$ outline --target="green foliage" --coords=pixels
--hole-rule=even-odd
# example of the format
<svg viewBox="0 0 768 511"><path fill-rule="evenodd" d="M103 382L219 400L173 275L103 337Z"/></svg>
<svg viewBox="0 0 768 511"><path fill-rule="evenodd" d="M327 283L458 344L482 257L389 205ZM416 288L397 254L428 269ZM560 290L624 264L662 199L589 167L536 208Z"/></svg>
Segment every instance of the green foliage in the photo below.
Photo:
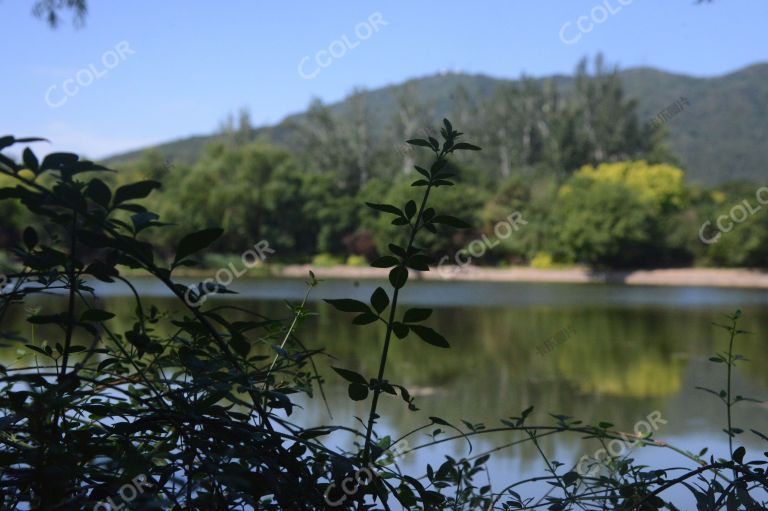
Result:
<svg viewBox="0 0 768 511"><path fill-rule="evenodd" d="M343 263L343 260L330 254L325 253L321 253L313 257L312 261L312 265L318 267L331 267L339 265Z"/></svg>
<svg viewBox="0 0 768 511"><path fill-rule="evenodd" d="M717 220L722 217L727 218L722 224L729 232L721 232L716 242L706 245L702 259L714 265L730 267L765 267L768 260L768 210L756 200L757 185L745 182L734 182L720 190L709 193L701 209L698 229L703 221L710 221L713 225L712 229L717 231ZM730 217L733 208L740 208L746 215L744 222L736 222ZM736 211L735 218L740 219L743 213ZM708 239L713 235L707 234Z"/></svg>
<svg viewBox="0 0 768 511"><path fill-rule="evenodd" d="M367 261L364 256L356 255L350 255L347 259L345 265L355 267L360 267L367 266Z"/></svg>
<svg viewBox="0 0 768 511"><path fill-rule="evenodd" d="M239 146L220 143L210 147L200 161L190 168L174 167L169 174L166 189L171 193L159 195L157 204L160 214L168 221L180 227L168 229L165 235L175 239L181 232L204 229L213 226L221 226L226 233L216 245L217 250L240 253L253 243L263 238L262 230L267 212L267 201L266 186L272 176L281 168L291 164L291 157L282 150L257 144L251 144Z"/></svg>
<svg viewBox="0 0 768 511"><path fill-rule="evenodd" d="M527 179L520 176L514 176L501 183L492 199L486 203L481 213L483 231L491 239L498 239L500 246L492 250L489 255L506 258L517 264L529 263L538 252L546 249L545 244L552 234L558 227L552 224L552 208L556 202L557 184L555 177L550 175ZM499 239L493 229L500 223L508 222L509 216L518 213L525 223L516 222L517 229L513 228L511 235ZM499 230L503 234L507 234L506 230Z"/></svg>
<svg viewBox="0 0 768 511"><path fill-rule="evenodd" d="M565 261L586 263L593 266L610 267L637 267L652 266L665 259L662 223L664 217L678 211L683 205L682 171L667 165L648 165L643 161L604 164L596 168L587 165L579 171L560 189L552 223L556 226L557 241L552 247Z"/></svg>
<svg viewBox="0 0 768 511"><path fill-rule="evenodd" d="M561 195L554 214L554 223L559 226L557 247L565 261L586 263L593 266L631 267L644 266L659 257L654 235L655 219L652 208L623 185L603 182L592 183L577 179L568 192Z"/></svg>
<svg viewBox="0 0 768 511"><path fill-rule="evenodd" d="M531 267L541 269L550 269L555 267L555 263L551 254L544 252L538 252L531 261Z"/></svg>

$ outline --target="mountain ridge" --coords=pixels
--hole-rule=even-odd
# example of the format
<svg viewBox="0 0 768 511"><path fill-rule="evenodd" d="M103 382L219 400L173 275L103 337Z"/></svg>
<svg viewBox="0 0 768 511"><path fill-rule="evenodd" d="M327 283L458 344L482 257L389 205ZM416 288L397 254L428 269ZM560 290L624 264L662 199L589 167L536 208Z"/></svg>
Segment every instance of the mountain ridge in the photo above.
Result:
<svg viewBox="0 0 768 511"><path fill-rule="evenodd" d="M760 62L719 76L709 77L695 77L646 66L629 68L618 72L626 95L637 100L637 112L641 121L650 122L658 113L681 97L685 97L689 103L682 112L667 120L667 141L674 153L680 158L690 181L710 185L732 180L760 180L765 174L763 167L768 159L768 147L764 143L768 130L768 62ZM462 86L474 102L489 97L497 87L520 80L494 77L481 73L463 73L447 72L423 76L365 91L370 113L378 124L389 122L394 102L394 93L408 87L415 89L419 101L432 104L435 117L443 117L457 86ZM119 165L135 160L147 149L157 149L167 160L187 164L195 163L205 145L220 136L215 133L194 135L106 157L107 164ZM253 128L254 137L264 138L283 146L291 129L291 124L306 114L306 110L288 115L276 124ZM531 79L537 82L552 80L563 94L567 95L574 79L571 75L557 74ZM348 98L327 105L332 111L350 107Z"/></svg>

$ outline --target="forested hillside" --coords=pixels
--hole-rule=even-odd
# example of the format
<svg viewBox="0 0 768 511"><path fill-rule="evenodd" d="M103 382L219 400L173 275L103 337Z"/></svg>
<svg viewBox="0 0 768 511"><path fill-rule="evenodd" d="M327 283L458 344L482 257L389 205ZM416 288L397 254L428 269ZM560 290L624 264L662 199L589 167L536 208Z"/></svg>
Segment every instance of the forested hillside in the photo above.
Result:
<svg viewBox="0 0 768 511"><path fill-rule="evenodd" d="M764 162L768 161L768 147L763 142L768 131L768 64L759 64L717 78L693 78L649 68L638 68L619 71L618 75L626 95L636 100L638 119L642 122L649 122L671 104L682 97L689 101L684 111L668 120L664 136L671 150L679 159L688 180L704 184L715 184L738 179L759 180L765 173ZM501 111L504 107L499 92L514 87L534 86L543 90L552 87L562 99L574 95L578 76L556 76L552 78L508 80L479 75L449 73L414 79L405 83L368 91L356 91L342 102L328 106L331 111L347 119L354 119L356 112L365 112L371 153L389 150L408 130L402 121L402 112L409 112L415 126L432 125L442 117L453 113L452 99L456 98L464 107L461 115L474 124L473 130L495 130L493 110ZM169 161L187 164L194 163L201 155L206 144L217 138L218 134L191 137L159 145L155 148ZM250 135L287 148L297 128L314 111L311 105L307 112L291 116L275 126L253 128ZM142 151L134 151L110 158L111 163L121 163L137 159Z"/></svg>

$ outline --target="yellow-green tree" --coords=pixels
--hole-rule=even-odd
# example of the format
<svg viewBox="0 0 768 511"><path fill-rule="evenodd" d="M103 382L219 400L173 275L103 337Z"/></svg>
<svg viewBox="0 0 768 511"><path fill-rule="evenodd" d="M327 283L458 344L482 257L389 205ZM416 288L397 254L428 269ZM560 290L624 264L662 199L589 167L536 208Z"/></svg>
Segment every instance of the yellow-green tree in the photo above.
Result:
<svg viewBox="0 0 768 511"><path fill-rule="evenodd" d="M560 188L553 216L553 250L562 260L585 263L593 266L626 267L656 266L667 262L667 248L664 242L664 221L685 204L685 189L682 170L667 164L649 164L644 161L612 163L583 167Z"/></svg>

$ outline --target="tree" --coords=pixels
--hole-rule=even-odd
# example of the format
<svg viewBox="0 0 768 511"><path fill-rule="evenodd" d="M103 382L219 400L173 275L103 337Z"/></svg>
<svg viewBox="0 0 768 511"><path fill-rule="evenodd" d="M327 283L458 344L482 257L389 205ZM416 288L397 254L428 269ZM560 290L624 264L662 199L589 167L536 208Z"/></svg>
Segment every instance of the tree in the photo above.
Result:
<svg viewBox="0 0 768 511"><path fill-rule="evenodd" d="M410 81L393 90L396 107L396 111L394 119L395 135L396 140L420 138L427 138L421 133L417 133L420 127L429 125L431 120L430 105L420 99L415 81ZM412 153L406 150L403 154L402 172L407 174L413 170L414 161Z"/></svg>
<svg viewBox="0 0 768 511"><path fill-rule="evenodd" d="M170 235L176 236L178 229L188 230L209 228L214 225L221 225L227 233L217 244L217 250L239 253L248 246L262 239L266 199L266 186L273 174L282 166L291 164L292 158L283 150L259 143L235 146L219 142L209 146L201 159L189 169L181 168L172 170L161 198L161 213L164 218L180 225L175 229L168 229Z"/></svg>
<svg viewBox="0 0 768 511"><path fill-rule="evenodd" d="M343 240L355 230L358 220L358 210L355 206L355 201L348 195L341 193L333 176L329 174L309 173L303 172L296 164L287 164L279 167L272 176L265 189L263 236L274 246L281 257L288 256L304 258L321 252L339 255L345 252Z"/></svg>
<svg viewBox="0 0 768 511"><path fill-rule="evenodd" d="M317 99L312 101L308 110L300 119L291 121L290 124L293 129L290 145L296 151L302 166L313 172L328 173L333 175L342 189L354 191L359 188L361 181L360 175L361 171L360 167L362 150L357 152L353 149L357 142L361 142L361 137L357 135L353 142L348 136L350 131L355 131L344 125L346 121L338 113L325 106L321 100Z"/></svg>
<svg viewBox="0 0 768 511"><path fill-rule="evenodd" d="M250 112L246 107L242 107L238 112L237 121L232 113L228 114L224 121L222 122L219 130L222 136L227 142L238 145L246 144L253 141L254 133L254 129L251 120Z"/></svg>
<svg viewBox="0 0 768 511"><path fill-rule="evenodd" d="M580 262L599 267L644 267L657 266L664 258L663 232L661 227L664 217L678 210L683 204L684 189L681 170L667 165L650 165L642 161L605 164L595 167L587 166L579 170L559 191L557 204L553 214L554 244L552 251L566 261Z"/></svg>
<svg viewBox="0 0 768 511"><path fill-rule="evenodd" d="M703 222L707 221L711 222L710 228L714 234L707 233L705 238L709 240L706 244L696 237L699 246L705 247L705 259L716 266L741 267L766 267L768 263L768 213L765 206L759 203L756 196L756 184L746 182L734 182L718 190L709 192L710 202L706 208L701 208L697 221L696 229L698 232ZM717 225L719 218L722 228Z"/></svg>
<svg viewBox="0 0 768 511"><path fill-rule="evenodd" d="M60 21L60 16L59 11L64 11L69 10L73 11L75 25L83 25L87 12L87 0L37 0L33 7L33 14L37 17L46 19L51 28L56 28Z"/></svg>
<svg viewBox="0 0 768 511"><path fill-rule="evenodd" d="M557 187L553 176L541 173L533 179L525 179L521 176L514 176L501 183L496 194L486 204L481 212L484 228L489 237L497 238L494 228L497 224L504 221L514 214L518 214L525 223L517 222L519 226L506 237L498 240L501 246L492 253L499 258L505 258L518 263L530 261L537 253L546 249L545 241L550 233L550 219L552 206L556 199Z"/></svg>
<svg viewBox="0 0 768 511"><path fill-rule="evenodd" d="M363 89L355 89L347 99L350 107L349 121L344 124L346 135L344 139L348 141L354 161L354 176L349 176L354 182L354 189L359 190L369 178L372 162L371 118L367 101L367 92Z"/></svg>

